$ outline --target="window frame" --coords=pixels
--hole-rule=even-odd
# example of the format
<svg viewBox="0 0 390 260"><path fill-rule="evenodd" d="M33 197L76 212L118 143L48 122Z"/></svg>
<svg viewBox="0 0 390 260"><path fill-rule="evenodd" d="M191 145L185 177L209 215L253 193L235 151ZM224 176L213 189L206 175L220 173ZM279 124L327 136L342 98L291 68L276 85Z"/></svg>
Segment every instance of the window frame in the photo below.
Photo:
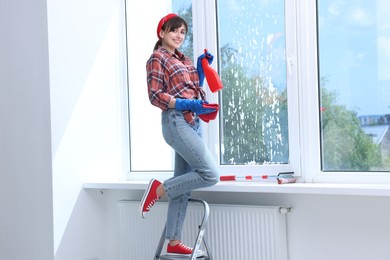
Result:
<svg viewBox="0 0 390 260"><path fill-rule="evenodd" d="M219 147L220 141L220 126L219 117L214 121L208 124L204 124L204 139L218 164L222 175L235 175L239 176L260 174L275 175L281 172L293 172L297 176L301 176L299 125L292 122L298 122L299 118L299 110L298 103L293 100L298 100L298 92L293 90L298 88L296 42L296 28L295 23L289 23L285 22L286 32L286 52L288 71L287 76L288 100L289 140L290 164L250 165L220 165L220 151ZM208 50L218 57L217 0L203 0L201 1L193 1L193 21L194 31L194 57L203 52L204 46L207 46ZM285 1L285 21L296 21L296 2L294 1ZM206 84L205 90L206 90L209 102L217 102L221 98L214 93L210 92ZM219 70L219 66L218 59L214 59L212 66L214 69Z"/></svg>

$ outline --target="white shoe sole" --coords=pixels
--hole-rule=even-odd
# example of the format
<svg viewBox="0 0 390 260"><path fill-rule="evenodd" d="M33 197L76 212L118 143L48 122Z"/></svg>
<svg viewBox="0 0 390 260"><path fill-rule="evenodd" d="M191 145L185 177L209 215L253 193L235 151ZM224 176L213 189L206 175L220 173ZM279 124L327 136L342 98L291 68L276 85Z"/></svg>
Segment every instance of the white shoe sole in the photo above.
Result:
<svg viewBox="0 0 390 260"><path fill-rule="evenodd" d="M144 218L145 218L145 217L147 213L148 212L143 212L143 208L145 203L146 198L149 193L153 183L156 180L154 179L155 178L151 179L146 190L140 203L140 209L141 217Z"/></svg>
<svg viewBox="0 0 390 260"><path fill-rule="evenodd" d="M167 255L174 256L191 256L191 254L186 254L172 253L168 253L167 251ZM199 250L197 256L197 258L200 258L206 256L205 252L203 250Z"/></svg>

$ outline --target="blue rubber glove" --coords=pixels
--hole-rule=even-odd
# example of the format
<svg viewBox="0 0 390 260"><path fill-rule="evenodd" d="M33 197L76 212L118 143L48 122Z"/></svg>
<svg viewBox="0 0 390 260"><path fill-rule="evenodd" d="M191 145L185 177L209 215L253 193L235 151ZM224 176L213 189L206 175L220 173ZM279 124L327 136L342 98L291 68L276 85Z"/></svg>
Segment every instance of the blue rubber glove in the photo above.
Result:
<svg viewBox="0 0 390 260"><path fill-rule="evenodd" d="M209 52L207 50L207 52L199 56L197 60L197 68L199 79L199 85L202 86L204 82L205 76L203 69L202 64L201 62L203 58L207 58L209 64L211 65L213 61L214 56Z"/></svg>
<svg viewBox="0 0 390 260"><path fill-rule="evenodd" d="M211 113L216 111L216 109L208 108L204 108L203 105L208 103L202 100L198 100L194 99L195 100L189 99L176 99L175 108L176 109L181 111L188 110L189 110L196 113L198 115L206 114Z"/></svg>

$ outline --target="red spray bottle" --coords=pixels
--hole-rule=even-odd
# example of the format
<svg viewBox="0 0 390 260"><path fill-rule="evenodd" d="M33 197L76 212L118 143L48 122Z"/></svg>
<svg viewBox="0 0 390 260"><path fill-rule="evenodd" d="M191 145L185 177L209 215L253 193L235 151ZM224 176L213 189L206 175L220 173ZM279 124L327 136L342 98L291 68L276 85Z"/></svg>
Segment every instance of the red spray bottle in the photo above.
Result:
<svg viewBox="0 0 390 260"><path fill-rule="evenodd" d="M205 76L206 79L210 89L213 93L218 91L222 89L223 87L222 82L218 74L209 64L207 58L203 58L201 62L202 62L202 66ZM207 49L204 50L204 51L207 56Z"/></svg>

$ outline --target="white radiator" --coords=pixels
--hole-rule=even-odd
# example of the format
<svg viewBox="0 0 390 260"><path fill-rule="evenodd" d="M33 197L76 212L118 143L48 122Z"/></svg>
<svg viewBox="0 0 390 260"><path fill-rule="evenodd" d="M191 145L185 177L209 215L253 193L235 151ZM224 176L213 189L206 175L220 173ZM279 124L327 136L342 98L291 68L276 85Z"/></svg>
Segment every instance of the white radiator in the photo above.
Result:
<svg viewBox="0 0 390 260"><path fill-rule="evenodd" d="M287 260L286 214L280 213L286 208L265 206L219 205L210 205L210 213L209 222L206 228L205 238L214 260ZM118 201L120 252L120 260L153 260L154 256L166 219L167 203L163 202L157 203L146 218L142 219L139 214L139 201ZM193 246L203 212L202 207L191 202L187 215L182 238L183 242L190 246Z"/></svg>

